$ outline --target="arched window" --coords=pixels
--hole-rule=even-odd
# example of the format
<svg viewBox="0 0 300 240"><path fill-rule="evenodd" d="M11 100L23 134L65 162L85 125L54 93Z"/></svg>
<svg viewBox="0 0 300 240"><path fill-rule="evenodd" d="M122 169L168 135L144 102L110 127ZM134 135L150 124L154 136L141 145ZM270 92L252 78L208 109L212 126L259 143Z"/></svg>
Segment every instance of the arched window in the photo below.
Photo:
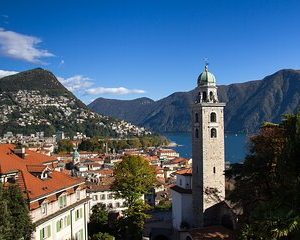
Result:
<svg viewBox="0 0 300 240"><path fill-rule="evenodd" d="M216 138L217 136L217 130L214 128L212 128L211 131L211 138Z"/></svg>
<svg viewBox="0 0 300 240"><path fill-rule="evenodd" d="M214 97L213 94L212 90L211 92L210 90L209 97L211 101L212 101Z"/></svg>
<svg viewBox="0 0 300 240"><path fill-rule="evenodd" d="M199 118L198 113L195 113L195 122L198 123L199 122Z"/></svg>
<svg viewBox="0 0 300 240"><path fill-rule="evenodd" d="M216 113L214 112L213 111L210 115L210 121L212 122L216 122Z"/></svg>
<svg viewBox="0 0 300 240"><path fill-rule="evenodd" d="M199 138L199 130L197 128L195 131L195 138Z"/></svg>
<svg viewBox="0 0 300 240"><path fill-rule="evenodd" d="M202 94L202 97L203 101L207 101L207 94L205 90Z"/></svg>

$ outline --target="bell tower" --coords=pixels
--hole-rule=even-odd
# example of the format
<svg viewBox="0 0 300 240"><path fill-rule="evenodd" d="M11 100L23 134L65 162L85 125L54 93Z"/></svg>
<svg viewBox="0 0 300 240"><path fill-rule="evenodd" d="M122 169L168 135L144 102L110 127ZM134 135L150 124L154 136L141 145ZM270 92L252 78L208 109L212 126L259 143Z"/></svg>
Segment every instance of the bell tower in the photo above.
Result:
<svg viewBox="0 0 300 240"><path fill-rule="evenodd" d="M208 67L207 63L204 70L200 75L198 79L198 85L196 89L197 92L194 103L192 107L192 185L193 221L194 227L201 227L205 225L206 219L205 211L209 208L225 199L225 179L224 172L225 168L224 151L224 111L225 103L221 103L218 101L216 81L215 76L208 71Z"/></svg>

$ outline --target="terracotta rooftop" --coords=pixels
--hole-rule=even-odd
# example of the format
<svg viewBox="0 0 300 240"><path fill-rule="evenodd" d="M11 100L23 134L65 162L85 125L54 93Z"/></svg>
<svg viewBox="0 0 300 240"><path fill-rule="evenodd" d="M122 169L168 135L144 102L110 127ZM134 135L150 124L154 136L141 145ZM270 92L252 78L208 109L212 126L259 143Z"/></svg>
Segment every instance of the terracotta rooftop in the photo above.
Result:
<svg viewBox="0 0 300 240"><path fill-rule="evenodd" d="M20 188L27 198L31 200L38 198L75 185L81 184L85 181L79 179L75 179L61 172L54 171L50 173L48 178L42 179L31 174L30 172L41 171L47 166L41 164L52 159L51 157L36 153L33 154L29 151L27 156L24 158L19 157L18 155L14 154L13 150L15 146L10 144L0 144L0 174L5 174L13 172L18 172L18 178L17 182Z"/></svg>
<svg viewBox="0 0 300 240"><path fill-rule="evenodd" d="M170 163L174 164L183 163L187 163L189 160L185 158L179 157L177 157L175 158L171 160L170 159Z"/></svg>
<svg viewBox="0 0 300 240"><path fill-rule="evenodd" d="M190 175L192 175L192 168L187 168L183 169L176 171L176 174L181 175L187 175L185 176Z"/></svg>

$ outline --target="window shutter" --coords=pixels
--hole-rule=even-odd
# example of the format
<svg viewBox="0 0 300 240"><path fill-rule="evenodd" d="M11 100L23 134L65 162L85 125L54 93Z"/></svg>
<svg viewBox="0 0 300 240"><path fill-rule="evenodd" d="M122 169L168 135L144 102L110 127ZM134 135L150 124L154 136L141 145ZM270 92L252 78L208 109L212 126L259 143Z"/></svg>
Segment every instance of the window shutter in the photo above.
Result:
<svg viewBox="0 0 300 240"><path fill-rule="evenodd" d="M47 227L47 236L50 237L51 235L51 226L49 224Z"/></svg>
<svg viewBox="0 0 300 240"><path fill-rule="evenodd" d="M80 217L81 219L83 215L82 208L80 210Z"/></svg>
<svg viewBox="0 0 300 240"><path fill-rule="evenodd" d="M57 232L61 231L60 230L60 224L58 220L56 223Z"/></svg>
<svg viewBox="0 0 300 240"><path fill-rule="evenodd" d="M78 219L78 210L76 210L75 215L75 221L79 220Z"/></svg>
<svg viewBox="0 0 300 240"><path fill-rule="evenodd" d="M70 224L70 219L71 221L70 216L69 214L67 217L67 224L69 227Z"/></svg>
<svg viewBox="0 0 300 240"><path fill-rule="evenodd" d="M40 232L40 240L43 240L44 239L43 234L43 229L41 229Z"/></svg>
<svg viewBox="0 0 300 240"><path fill-rule="evenodd" d="M83 240L84 239L83 236L83 230L80 230L80 239Z"/></svg>

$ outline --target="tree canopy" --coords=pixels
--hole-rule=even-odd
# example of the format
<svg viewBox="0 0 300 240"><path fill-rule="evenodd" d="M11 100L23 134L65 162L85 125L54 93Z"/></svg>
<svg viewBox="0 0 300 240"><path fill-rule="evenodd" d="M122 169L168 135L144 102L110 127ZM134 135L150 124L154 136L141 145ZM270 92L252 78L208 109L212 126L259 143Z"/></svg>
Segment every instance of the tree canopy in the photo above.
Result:
<svg viewBox="0 0 300 240"><path fill-rule="evenodd" d="M141 239L144 222L148 216L146 212L150 207L146 204L145 204L142 198L144 194L149 192L149 190L153 187L155 180L155 175L154 170L145 159L139 156L125 156L123 161L116 165L114 172L115 176L115 180L112 188L115 193L116 197L125 199L125 204L128 208L123 212L124 216L121 220L120 218L121 223L120 226L122 227L121 231L125 239Z"/></svg>
<svg viewBox="0 0 300 240"><path fill-rule="evenodd" d="M243 164L234 164L226 173L227 177L235 179L235 189L229 194L229 199L234 202L243 209L243 214L240 220L241 227L240 232L240 239L300 239L300 113L293 115L286 115L283 120L279 125L271 124L264 124L259 133L251 138L250 151Z"/></svg>
<svg viewBox="0 0 300 240"><path fill-rule="evenodd" d="M27 204L21 193L17 185L11 185L4 187L0 184L0 240L11 240L20 239L29 240L31 239L31 235L34 230L34 226L31 221Z"/></svg>

